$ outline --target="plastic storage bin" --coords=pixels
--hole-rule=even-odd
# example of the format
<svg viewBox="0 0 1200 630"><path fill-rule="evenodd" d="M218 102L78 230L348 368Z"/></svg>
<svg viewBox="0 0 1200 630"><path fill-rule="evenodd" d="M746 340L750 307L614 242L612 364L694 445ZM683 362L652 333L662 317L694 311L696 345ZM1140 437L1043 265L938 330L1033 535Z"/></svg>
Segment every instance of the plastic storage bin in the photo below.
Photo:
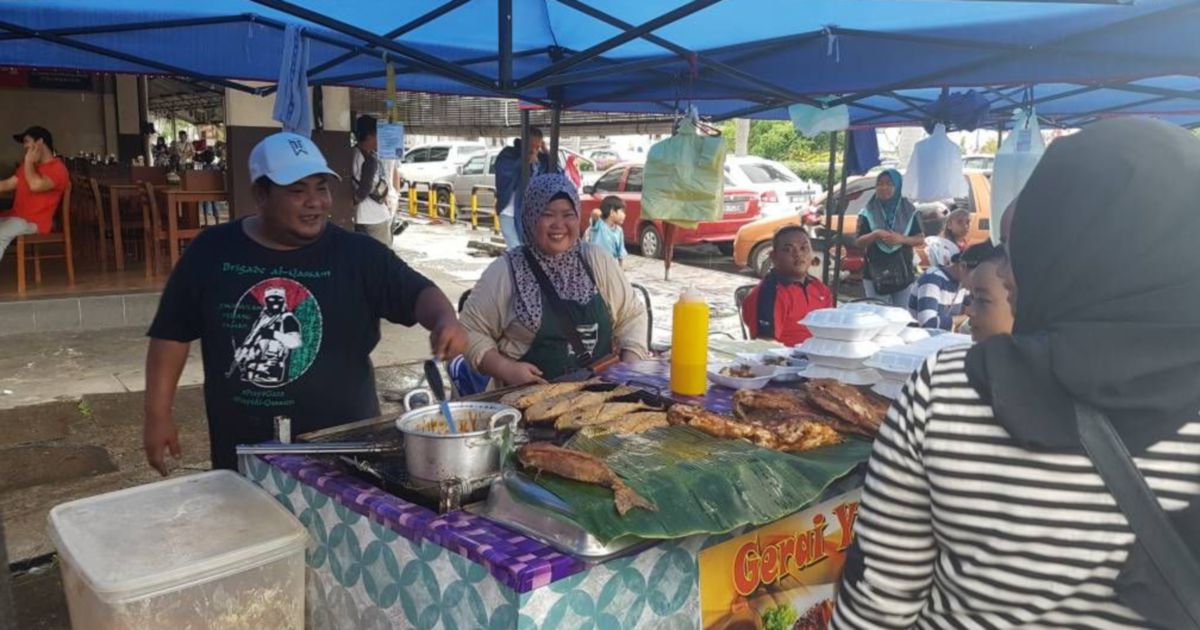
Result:
<svg viewBox="0 0 1200 630"><path fill-rule="evenodd" d="M306 531L302 524L265 492L231 471L215 471L164 481L66 503L55 507L49 515L51 537L59 553L72 627L78 630L137 630L177 628L224 630L303 629L304 617Z"/></svg>
<svg viewBox="0 0 1200 630"><path fill-rule="evenodd" d="M813 337L796 347L796 351L808 356L812 364L827 367L850 370L861 369L865 360L880 351L880 347L872 341L843 341Z"/></svg>
<svg viewBox="0 0 1200 630"><path fill-rule="evenodd" d="M888 321L876 313L859 310L833 309L812 310L800 323L808 328L814 337L847 341L867 341L872 339L888 326Z"/></svg>

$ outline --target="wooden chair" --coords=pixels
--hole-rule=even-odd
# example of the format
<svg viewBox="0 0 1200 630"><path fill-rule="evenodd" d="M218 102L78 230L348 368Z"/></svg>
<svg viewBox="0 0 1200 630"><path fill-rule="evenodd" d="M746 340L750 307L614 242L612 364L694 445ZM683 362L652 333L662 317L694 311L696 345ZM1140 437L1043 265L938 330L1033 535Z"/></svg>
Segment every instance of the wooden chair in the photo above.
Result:
<svg viewBox="0 0 1200 630"><path fill-rule="evenodd" d="M91 201L91 208L94 213L94 218L96 222L98 235L98 255L103 272L108 270L108 244L110 237L107 223L108 219L105 201L101 193L99 181L95 177L90 177L86 179Z"/></svg>
<svg viewBox="0 0 1200 630"><path fill-rule="evenodd" d="M172 209L160 207L158 192L151 183L142 183L143 191L142 200L144 211L148 216L150 232L146 239L147 255L147 275L152 268L156 274L160 266L157 261L164 260L169 260L169 256L164 254L160 248L164 245L169 245L172 238L176 239L181 245L186 241L190 241L198 236L203 229L197 226L183 225L177 216L177 228L172 235L169 229L169 219L166 214Z"/></svg>
<svg viewBox="0 0 1200 630"><path fill-rule="evenodd" d="M15 241L17 258L18 294L23 296L26 292L26 266L27 258L33 258L35 284L40 286L42 278L41 269L41 261L51 259L64 259L70 288L75 286L75 280L72 245L70 212L72 187L69 183L63 192L60 204L60 214L57 220L59 231L50 233L19 236ZM43 254L41 247L52 244L62 244L63 254ZM32 256L27 256L27 247L32 251Z"/></svg>
<svg viewBox="0 0 1200 630"><path fill-rule="evenodd" d="M226 190L223 171L214 170L188 170L181 173L181 189L185 191L222 191ZM201 211L200 203L192 203L183 204L189 209L185 216L188 217L190 227L190 219L194 216L204 225L208 221ZM220 213L218 207L215 222L220 223Z"/></svg>

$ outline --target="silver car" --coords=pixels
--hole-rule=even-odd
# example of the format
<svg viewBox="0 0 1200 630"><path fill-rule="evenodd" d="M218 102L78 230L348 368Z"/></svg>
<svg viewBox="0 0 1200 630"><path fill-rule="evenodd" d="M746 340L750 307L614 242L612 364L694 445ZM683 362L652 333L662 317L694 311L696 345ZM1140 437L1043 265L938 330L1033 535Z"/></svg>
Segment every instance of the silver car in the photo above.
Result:
<svg viewBox="0 0 1200 630"><path fill-rule="evenodd" d="M495 188L495 174L494 169L499 150L488 150L490 151L473 156L457 169L455 174L445 178L452 188L456 198L456 204L461 208L469 208L471 191L474 186L486 186ZM491 208L494 204L494 193L490 191L479 191L479 208Z"/></svg>

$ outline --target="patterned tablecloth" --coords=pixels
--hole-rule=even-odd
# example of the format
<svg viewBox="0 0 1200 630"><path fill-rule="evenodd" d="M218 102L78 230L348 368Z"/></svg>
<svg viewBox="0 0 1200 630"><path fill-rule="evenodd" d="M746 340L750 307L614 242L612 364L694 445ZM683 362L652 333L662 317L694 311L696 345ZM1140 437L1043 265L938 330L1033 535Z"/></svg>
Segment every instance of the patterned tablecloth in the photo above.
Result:
<svg viewBox="0 0 1200 630"><path fill-rule="evenodd" d="M440 515L382 491L317 460L296 456L243 456L242 473L275 497L307 527L310 537L307 559L306 628L317 630L417 628L454 630L477 628L518 630L592 627L618 630L640 628L696 628L699 624L697 556L701 549L733 536L698 536L658 544L637 553L600 564L586 563L482 517L460 512Z"/></svg>
<svg viewBox="0 0 1200 630"><path fill-rule="evenodd" d="M616 364L603 372L601 378L616 383L639 385L646 389L656 390L659 394L676 402L700 406L717 413L728 414L733 413L733 396L736 390L710 384L705 395L696 397L678 395L670 392L670 364L668 359L651 359L636 362Z"/></svg>

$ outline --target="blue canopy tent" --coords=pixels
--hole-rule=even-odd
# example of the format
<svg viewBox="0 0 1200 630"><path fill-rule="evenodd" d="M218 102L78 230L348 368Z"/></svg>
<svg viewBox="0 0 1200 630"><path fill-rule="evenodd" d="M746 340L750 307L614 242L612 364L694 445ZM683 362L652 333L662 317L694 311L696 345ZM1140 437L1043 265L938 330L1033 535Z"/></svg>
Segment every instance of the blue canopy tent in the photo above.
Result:
<svg viewBox="0 0 1200 630"><path fill-rule="evenodd" d="M14 0L0 18L0 65L191 76L234 88L227 78L272 81L277 77L283 27L290 22L306 26L311 48L311 83L384 87L384 56L398 64L398 89L473 95L507 95L574 108L583 104L672 103L679 98L700 101L705 114L753 116L824 94L866 110L894 109L883 104L893 91L927 87L1113 82L1194 72L1200 57L1200 3L1195 0L1141 0L1133 4L1062 2L987 2L956 0L706 0L679 1L613 0L590 4L577 0L447 0L404 3L405 16L390 20L375 1L210 0L204 3L164 3L159 0Z"/></svg>

